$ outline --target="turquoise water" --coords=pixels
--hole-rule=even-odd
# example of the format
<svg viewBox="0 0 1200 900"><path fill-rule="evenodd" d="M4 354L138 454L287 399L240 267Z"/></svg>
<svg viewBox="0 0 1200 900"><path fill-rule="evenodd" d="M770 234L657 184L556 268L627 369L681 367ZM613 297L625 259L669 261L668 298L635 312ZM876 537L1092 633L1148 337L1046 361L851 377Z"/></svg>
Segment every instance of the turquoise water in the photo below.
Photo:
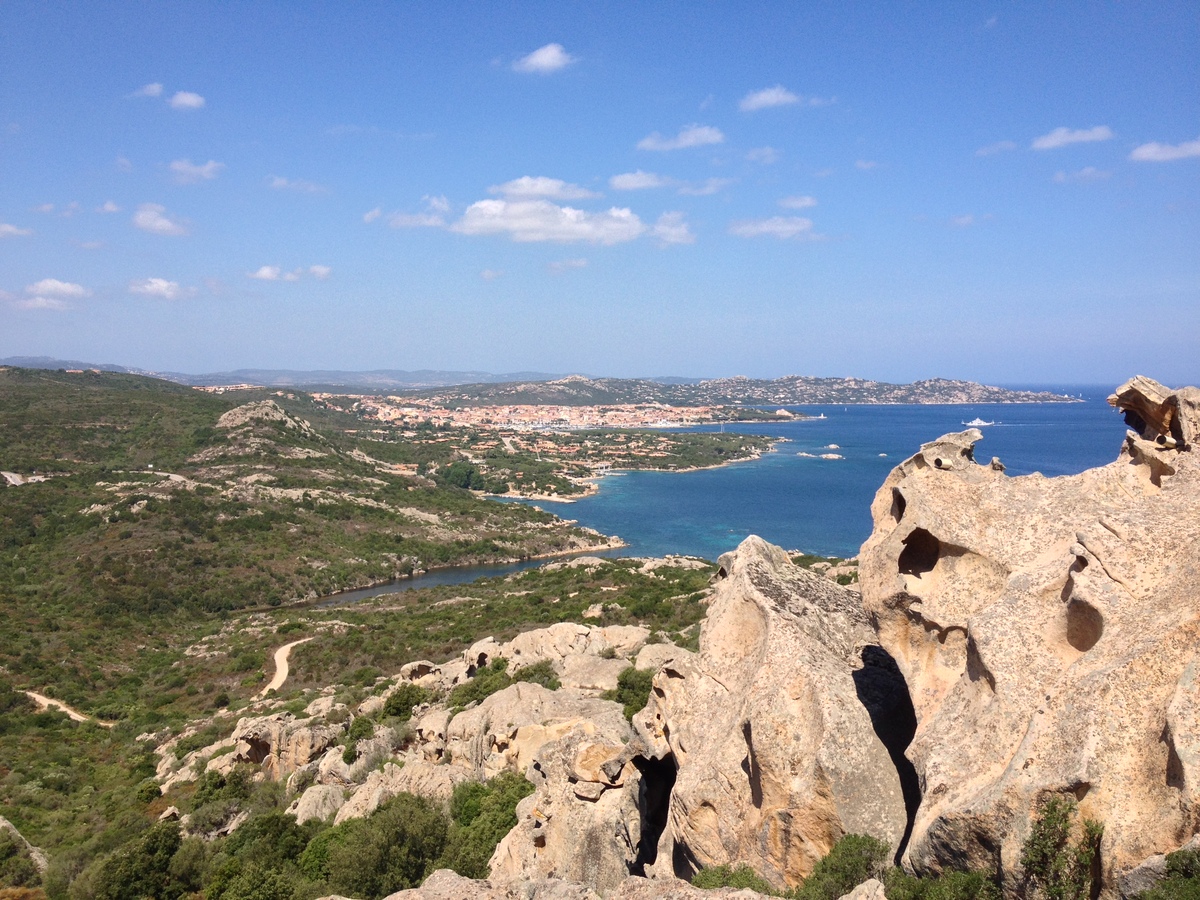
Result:
<svg viewBox="0 0 1200 900"><path fill-rule="evenodd" d="M875 492L894 466L943 433L963 430L963 422L978 418L999 423L981 430L985 439L976 445L975 458L983 463L998 456L1011 476L1038 471L1048 476L1074 473L1115 460L1126 428L1119 414L1103 401L1110 388L1074 387L1060 391L1084 395L1084 403L1067 404L928 406L808 406L791 408L823 419L785 423L726 426L730 430L780 437L786 441L758 460L690 473L630 472L605 477L598 494L572 503L537 502L538 506L607 534L618 534L630 545L625 554L655 556L676 552L713 559L736 546L746 535L755 534L783 547L823 555L853 557L871 530L869 507ZM798 452L842 454L843 460L825 460L797 456Z"/></svg>

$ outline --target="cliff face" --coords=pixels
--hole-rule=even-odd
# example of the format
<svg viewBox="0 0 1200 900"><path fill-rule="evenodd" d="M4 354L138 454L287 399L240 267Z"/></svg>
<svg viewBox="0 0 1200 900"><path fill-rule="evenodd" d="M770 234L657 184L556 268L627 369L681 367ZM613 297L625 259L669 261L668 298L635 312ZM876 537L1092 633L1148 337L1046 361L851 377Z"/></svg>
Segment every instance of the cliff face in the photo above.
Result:
<svg viewBox="0 0 1200 900"><path fill-rule="evenodd" d="M633 718L651 759L669 763L669 802L656 851L647 855L647 873L689 878L703 866L747 863L779 887L797 884L845 833L871 834L897 848L905 832L906 818L901 780L876 728L905 697L896 670L873 657L881 654L856 594L792 564L782 550L752 536L733 553L722 556L720 578L700 638L700 652L665 664L656 677L648 707Z"/></svg>
<svg viewBox="0 0 1200 900"><path fill-rule="evenodd" d="M1039 803L1052 794L1076 798L1082 813L1105 824L1100 856L1105 892L1113 892L1116 876L1151 855L1175 849L1200 828L1200 712L1197 692L1200 609L1200 390L1173 391L1139 377L1122 386L1109 402L1124 410L1131 429L1114 463L1067 478L1006 477L1000 464L978 465L972 455L980 432L968 430L930 443L890 473L871 506L875 528L859 559L864 603L882 645L897 662L909 686L918 722L908 754L921 780L922 796L904 861L919 872L967 865L1018 877L1020 852Z"/></svg>

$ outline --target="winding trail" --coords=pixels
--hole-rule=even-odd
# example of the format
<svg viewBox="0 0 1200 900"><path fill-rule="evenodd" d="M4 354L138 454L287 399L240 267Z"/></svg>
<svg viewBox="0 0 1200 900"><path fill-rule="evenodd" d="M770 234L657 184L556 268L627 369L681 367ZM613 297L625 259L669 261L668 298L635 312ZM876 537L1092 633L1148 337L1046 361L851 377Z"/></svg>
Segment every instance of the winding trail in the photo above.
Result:
<svg viewBox="0 0 1200 900"><path fill-rule="evenodd" d="M106 728L113 728L115 723L102 721L86 715L58 700L47 697L35 691L22 691L37 704L39 711L49 708L53 708L63 712L72 720L78 722L92 722Z"/></svg>
<svg viewBox="0 0 1200 900"><path fill-rule="evenodd" d="M289 659L292 648L312 640L312 635L284 645L277 649L274 654L275 674L269 683L256 695L254 699L263 699L271 690L278 690L286 681L289 675Z"/></svg>

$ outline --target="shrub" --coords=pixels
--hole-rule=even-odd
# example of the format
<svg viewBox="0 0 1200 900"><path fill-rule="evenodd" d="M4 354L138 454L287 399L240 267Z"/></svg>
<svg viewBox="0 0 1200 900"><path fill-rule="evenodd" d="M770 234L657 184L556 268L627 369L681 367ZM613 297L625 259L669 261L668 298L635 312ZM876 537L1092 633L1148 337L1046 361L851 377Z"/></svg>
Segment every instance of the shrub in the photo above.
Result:
<svg viewBox="0 0 1200 900"><path fill-rule="evenodd" d="M300 869L315 880L325 880L335 891L369 900L377 900L397 891L419 886L445 848L448 824L444 816L425 800L410 794L400 794L380 807L369 818L349 820L325 832L310 842L300 859Z"/></svg>
<svg viewBox="0 0 1200 900"><path fill-rule="evenodd" d="M524 682L538 684L552 691L561 688L561 683L557 677L552 665L547 659L534 664L524 667L513 673L512 682Z"/></svg>
<svg viewBox="0 0 1200 900"><path fill-rule="evenodd" d="M829 854L817 863L812 872L791 894L797 900L837 900L867 879L883 875L885 861L889 854L888 846L874 837L850 834L843 837L832 849Z"/></svg>
<svg viewBox="0 0 1200 900"><path fill-rule="evenodd" d="M770 884L747 865L741 865L735 869L727 865L722 865L703 869L695 875L692 881L693 886L706 889L726 888L749 889L770 896L780 896Z"/></svg>
<svg viewBox="0 0 1200 900"><path fill-rule="evenodd" d="M1135 900L1200 900L1200 851L1192 850L1181 850L1166 855L1165 877L1149 890L1136 895Z"/></svg>
<svg viewBox="0 0 1200 900"><path fill-rule="evenodd" d="M630 665L618 675L617 689L604 693L604 698L617 701L623 705L625 717L631 721L633 716L647 705L652 688L654 672L650 670L640 670Z"/></svg>
<svg viewBox="0 0 1200 900"><path fill-rule="evenodd" d="M402 682L387 699L383 708L383 715L396 718L403 722L409 721L413 710L416 706L426 702L430 699L430 692L423 688L410 682Z"/></svg>
<svg viewBox="0 0 1200 900"><path fill-rule="evenodd" d="M889 900L1001 900L1002 895L996 883L985 873L947 871L936 877L918 878L908 874L899 868L890 869L884 879L885 893Z"/></svg>
<svg viewBox="0 0 1200 900"><path fill-rule="evenodd" d="M1043 804L1022 849L1021 864L1024 870L1027 896L1044 897L1048 900L1082 900L1090 895L1093 873L1093 866L1103 832L1103 825L1085 817L1081 820L1078 839L1072 840L1072 820L1076 811L1075 801L1051 795Z"/></svg>
<svg viewBox="0 0 1200 900"><path fill-rule="evenodd" d="M532 793L535 787L523 777L515 773L503 773L486 784L467 782L455 787L450 806L453 823L445 850L436 866L454 869L460 875L472 878L486 878L488 873L488 863L497 845L517 823L516 807L520 800Z"/></svg>
<svg viewBox="0 0 1200 900"><path fill-rule="evenodd" d="M157 824L146 831L140 838L116 851L99 865L93 880L93 895L96 900L123 900L130 897L152 897L164 900L180 897L187 888L170 873L170 863L181 842L179 824L169 822Z"/></svg>

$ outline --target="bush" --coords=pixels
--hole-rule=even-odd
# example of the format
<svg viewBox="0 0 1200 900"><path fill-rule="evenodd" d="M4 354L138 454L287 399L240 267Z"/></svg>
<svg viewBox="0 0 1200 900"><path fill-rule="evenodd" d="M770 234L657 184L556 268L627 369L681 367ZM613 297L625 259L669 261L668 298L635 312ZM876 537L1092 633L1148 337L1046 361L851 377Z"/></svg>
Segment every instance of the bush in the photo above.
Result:
<svg viewBox="0 0 1200 900"><path fill-rule="evenodd" d="M524 682L538 684L551 691L561 688L561 683L557 677L552 665L547 659L535 664L524 667L513 673L512 682Z"/></svg>
<svg viewBox="0 0 1200 900"><path fill-rule="evenodd" d="M158 900L172 900L181 896L188 888L170 873L170 863L181 842L180 830L177 822L155 824L138 839L115 852L100 864L93 879L93 895L96 900L124 900L131 897L152 897Z"/></svg>
<svg viewBox="0 0 1200 900"><path fill-rule="evenodd" d="M987 875L981 872L945 872L937 877L916 878L897 868L892 868L884 878L885 893L889 900L1001 900L1002 894L995 882Z"/></svg>
<svg viewBox="0 0 1200 900"><path fill-rule="evenodd" d="M1051 795L1043 804L1022 849L1021 864L1024 870L1026 891L1028 897L1044 897L1048 900L1082 900L1090 896L1095 861L1103 831L1102 825L1085 817L1081 820L1078 839L1072 840L1072 823L1076 810L1075 801Z"/></svg>
<svg viewBox="0 0 1200 900"><path fill-rule="evenodd" d="M695 875L692 881L693 886L706 889L726 888L749 889L770 896L779 896L778 892L764 879L747 865L741 865L735 869L727 865L722 865L703 869Z"/></svg>
<svg viewBox="0 0 1200 900"><path fill-rule="evenodd" d="M402 682L387 699L383 708L383 715L396 718L401 722L408 722L415 707L430 700L430 692L423 688L410 682Z"/></svg>
<svg viewBox="0 0 1200 900"><path fill-rule="evenodd" d="M516 807L520 800L532 793L535 787L522 776L515 773L503 773L486 784L469 782L458 785L453 792L450 806L453 822L446 848L436 867L452 869L462 876L473 878L486 878L488 873L488 863L497 845L517 823Z"/></svg>
<svg viewBox="0 0 1200 900"><path fill-rule="evenodd" d="M615 700L623 705L625 717L631 721L633 716L647 705L652 688L654 672L650 670L640 670L630 666L619 674L617 688L604 694L604 699Z"/></svg>
<svg viewBox="0 0 1200 900"><path fill-rule="evenodd" d="M797 900L837 900L867 879L884 875L884 863L889 854L889 847L874 837L850 834L843 837L824 858L817 863L812 872L791 894Z"/></svg>
<svg viewBox="0 0 1200 900"><path fill-rule="evenodd" d="M300 868L312 879L326 881L335 891L369 900L377 900L397 891L419 886L445 848L448 824L444 816L425 800L410 794L400 794L380 807L369 818L349 820L327 831L311 841L300 858Z"/></svg>

